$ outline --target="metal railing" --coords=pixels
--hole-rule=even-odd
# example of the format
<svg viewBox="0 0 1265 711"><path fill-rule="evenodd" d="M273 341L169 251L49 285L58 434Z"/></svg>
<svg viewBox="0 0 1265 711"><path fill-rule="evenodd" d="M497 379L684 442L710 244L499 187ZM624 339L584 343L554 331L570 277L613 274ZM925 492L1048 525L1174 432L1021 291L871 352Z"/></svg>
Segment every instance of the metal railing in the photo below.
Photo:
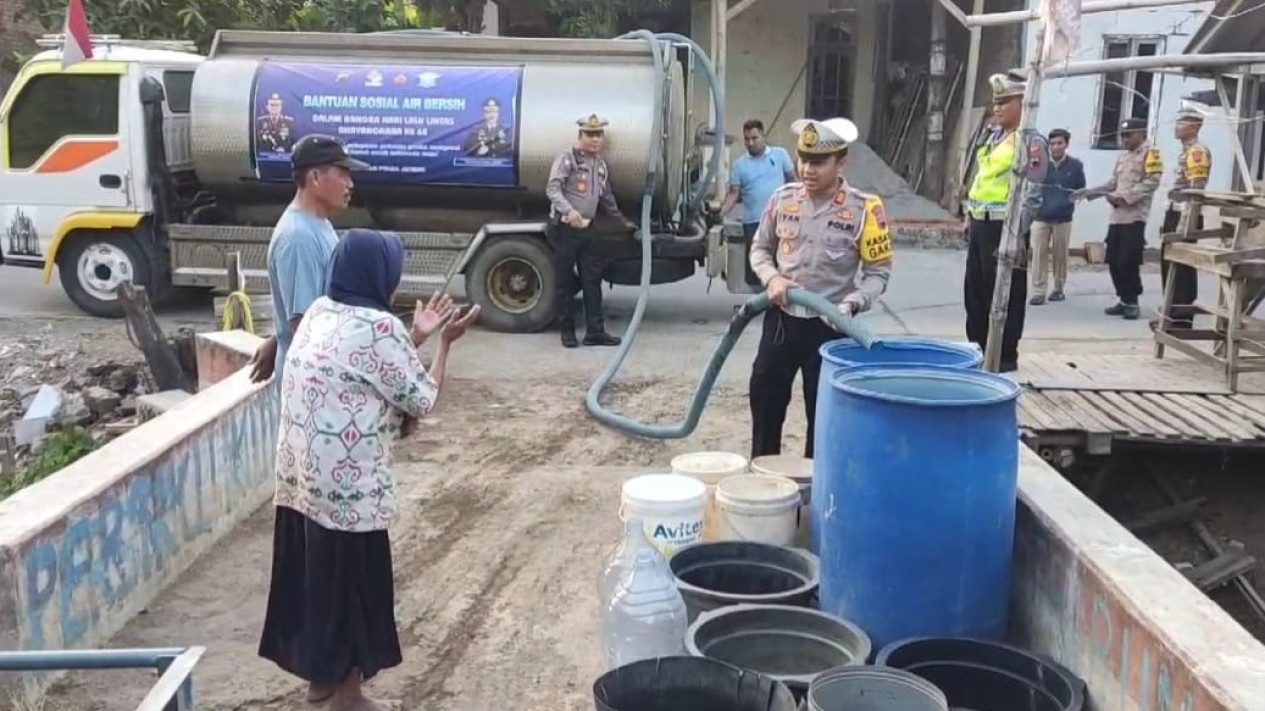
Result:
<svg viewBox="0 0 1265 711"><path fill-rule="evenodd" d="M190 648L90 650L22 651L0 652L0 672L41 672L126 669L155 669L160 676L157 682L137 707L135 711L193 711L192 671L206 650L203 646Z"/></svg>

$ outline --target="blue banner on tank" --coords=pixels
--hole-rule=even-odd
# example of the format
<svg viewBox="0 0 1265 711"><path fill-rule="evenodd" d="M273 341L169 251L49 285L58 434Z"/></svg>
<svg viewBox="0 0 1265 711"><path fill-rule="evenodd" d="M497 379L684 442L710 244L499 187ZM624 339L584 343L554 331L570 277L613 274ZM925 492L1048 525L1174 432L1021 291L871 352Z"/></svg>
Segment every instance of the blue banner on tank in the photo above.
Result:
<svg viewBox="0 0 1265 711"><path fill-rule="evenodd" d="M358 182L383 184L514 187L518 184L518 133L523 66L355 65L263 62L255 79L252 141L257 177L263 182L292 182L290 154L297 140L311 133L331 135L343 140L352 156L370 164L371 168L354 176Z"/></svg>
<svg viewBox="0 0 1265 711"><path fill-rule="evenodd" d="M942 366L885 364L843 369L830 378L826 399L828 429L821 430L815 455L811 515L822 573L821 610L856 622L880 645L913 636L1000 638L1006 632L1020 444L1016 409L1021 387L1005 377L973 370Z"/></svg>

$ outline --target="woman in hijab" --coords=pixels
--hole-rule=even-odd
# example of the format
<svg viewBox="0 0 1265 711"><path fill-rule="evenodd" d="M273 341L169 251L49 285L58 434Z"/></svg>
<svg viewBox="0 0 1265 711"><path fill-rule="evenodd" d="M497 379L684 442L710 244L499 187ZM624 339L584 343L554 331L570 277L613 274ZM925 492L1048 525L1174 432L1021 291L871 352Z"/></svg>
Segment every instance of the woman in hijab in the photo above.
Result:
<svg viewBox="0 0 1265 711"><path fill-rule="evenodd" d="M414 331L426 335L442 327L439 349L429 371L421 362L409 329L391 312L392 298L401 281L405 250L397 235L353 228L340 240L333 255L328 293L309 308L295 334L285 363L276 467L276 514L271 585L259 655L308 682L308 702L330 702L332 711L377 711L384 707L362 694L362 682L403 661L395 622L392 560L387 529L397 513L397 485L390 470L392 445L406 425L429 414L443 383L450 348L477 318L477 305L466 316L442 323L453 315L450 300L438 313L430 310L428 326L415 322Z"/></svg>

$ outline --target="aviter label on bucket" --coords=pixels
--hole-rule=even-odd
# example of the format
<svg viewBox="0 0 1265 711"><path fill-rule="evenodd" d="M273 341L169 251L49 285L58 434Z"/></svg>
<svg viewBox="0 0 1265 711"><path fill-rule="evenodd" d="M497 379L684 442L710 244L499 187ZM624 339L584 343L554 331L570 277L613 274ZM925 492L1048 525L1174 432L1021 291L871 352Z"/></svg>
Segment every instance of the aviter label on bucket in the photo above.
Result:
<svg viewBox="0 0 1265 711"><path fill-rule="evenodd" d="M680 520L675 522L647 522L646 533L653 543L665 556L669 556L678 548L695 543L700 539L704 523L700 520Z"/></svg>

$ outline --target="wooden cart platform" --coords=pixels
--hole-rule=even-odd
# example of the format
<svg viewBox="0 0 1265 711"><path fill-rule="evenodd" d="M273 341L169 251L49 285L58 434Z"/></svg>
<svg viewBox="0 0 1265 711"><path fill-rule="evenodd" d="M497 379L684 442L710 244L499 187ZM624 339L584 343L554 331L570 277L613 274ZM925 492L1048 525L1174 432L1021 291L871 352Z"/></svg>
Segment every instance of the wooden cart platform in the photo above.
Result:
<svg viewBox="0 0 1265 711"><path fill-rule="evenodd" d="M1047 353L1024 356L1014 379L1026 388L1019 402L1019 420L1027 442L1036 447L1071 447L1092 455L1109 455L1115 442L1247 448L1265 448L1265 375L1243 375L1237 392L1231 395L1221 374L1205 365L1183 360L1158 360L1149 355L1071 356Z"/></svg>

